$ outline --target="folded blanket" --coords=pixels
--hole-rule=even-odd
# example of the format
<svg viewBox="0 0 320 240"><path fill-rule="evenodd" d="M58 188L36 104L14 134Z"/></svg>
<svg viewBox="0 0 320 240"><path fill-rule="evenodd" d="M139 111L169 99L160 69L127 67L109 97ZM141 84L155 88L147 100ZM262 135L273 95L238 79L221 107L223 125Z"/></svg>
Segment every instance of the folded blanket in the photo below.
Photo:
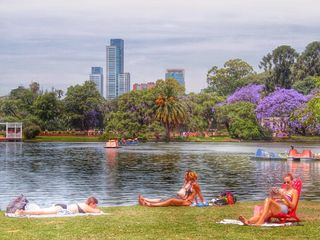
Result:
<svg viewBox="0 0 320 240"><path fill-rule="evenodd" d="M36 215L19 215L12 213L5 213L5 216L13 218L48 218L65 217L70 217L87 216L96 216L105 215L109 215L109 213L72 213L68 212L70 213L62 213L54 214Z"/></svg>
<svg viewBox="0 0 320 240"><path fill-rule="evenodd" d="M265 223L261 225L258 226L264 227L275 227L292 226L297 224L292 222L288 222L286 223ZM231 224L240 225L244 225L241 221L232 219L224 219L221 221L216 223L223 224ZM249 225L252 226L256 226L258 225Z"/></svg>

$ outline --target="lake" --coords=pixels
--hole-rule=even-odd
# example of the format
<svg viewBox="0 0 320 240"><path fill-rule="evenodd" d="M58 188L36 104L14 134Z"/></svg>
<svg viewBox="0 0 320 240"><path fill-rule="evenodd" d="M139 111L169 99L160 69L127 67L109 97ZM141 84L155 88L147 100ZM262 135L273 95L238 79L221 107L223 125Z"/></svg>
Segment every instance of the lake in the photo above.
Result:
<svg viewBox="0 0 320 240"><path fill-rule="evenodd" d="M254 155L257 148L278 152L286 152L290 147L290 143L162 143L147 143L115 149L105 149L103 143L45 143L1 142L0 147L0 209L4 210L10 200L21 193L25 194L30 201L41 206L49 206L55 203L71 203L84 200L90 195L96 196L101 206L132 205L137 204L137 197L139 193L147 197L171 197L178 191L182 184L185 170L192 169L199 173L199 182L205 199L209 200L218 195L221 190L232 190L239 200L259 200L266 197L268 189L272 186L281 184L283 175L288 172L292 172L295 177L301 178L303 182L302 199L320 200L320 161L299 162L293 161L260 161L250 160L250 155ZM317 153L320 151L317 145L295 144L298 151L307 148Z"/></svg>

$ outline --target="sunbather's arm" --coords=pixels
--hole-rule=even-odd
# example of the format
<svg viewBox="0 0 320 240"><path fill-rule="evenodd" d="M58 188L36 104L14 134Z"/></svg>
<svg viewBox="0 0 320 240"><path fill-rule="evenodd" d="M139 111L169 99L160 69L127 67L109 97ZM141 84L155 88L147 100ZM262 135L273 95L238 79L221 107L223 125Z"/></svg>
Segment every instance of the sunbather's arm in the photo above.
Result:
<svg viewBox="0 0 320 240"><path fill-rule="evenodd" d="M86 207L85 205L85 209L84 209L86 213L103 213L103 211L101 211L101 210L97 208L93 208L87 205Z"/></svg>
<svg viewBox="0 0 320 240"><path fill-rule="evenodd" d="M202 203L203 201L204 203L204 199L203 196L201 192L200 186L197 184L196 184L192 187L194 187L194 189L199 197Z"/></svg>

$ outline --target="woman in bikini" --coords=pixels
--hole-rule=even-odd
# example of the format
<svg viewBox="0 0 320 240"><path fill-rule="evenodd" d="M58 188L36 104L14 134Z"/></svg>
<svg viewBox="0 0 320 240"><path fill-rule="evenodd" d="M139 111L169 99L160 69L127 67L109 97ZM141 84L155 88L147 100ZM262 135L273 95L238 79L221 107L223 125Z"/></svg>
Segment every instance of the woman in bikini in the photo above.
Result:
<svg viewBox="0 0 320 240"><path fill-rule="evenodd" d="M144 198L143 196L139 195L139 199L138 200L140 205L151 207L155 207L176 206L190 206L197 196L199 196L200 200L204 203L204 198L203 198L199 184L197 182L197 175L195 172L191 171L187 171L185 175L185 182L184 186L185 190L185 194L183 194L184 191L179 191L177 197L167 199L167 200L156 199L152 199Z"/></svg>
<svg viewBox="0 0 320 240"><path fill-rule="evenodd" d="M41 215L52 214L56 214L60 212L66 211L70 213L103 213L102 211L97 208L98 200L94 197L89 197L86 201L85 203L72 204L68 205L64 204L55 204L54 206L37 210L18 210L17 209L16 214L21 215Z"/></svg>
<svg viewBox="0 0 320 240"><path fill-rule="evenodd" d="M277 191L280 198L275 199L271 197L265 199L262 211L258 214L248 219L242 216L238 217L240 221L247 225L248 224L261 225L273 215L277 215L281 212L287 214L289 209L294 209L298 201L298 194L297 190L292 187L293 175L289 173L284 177L283 187Z"/></svg>

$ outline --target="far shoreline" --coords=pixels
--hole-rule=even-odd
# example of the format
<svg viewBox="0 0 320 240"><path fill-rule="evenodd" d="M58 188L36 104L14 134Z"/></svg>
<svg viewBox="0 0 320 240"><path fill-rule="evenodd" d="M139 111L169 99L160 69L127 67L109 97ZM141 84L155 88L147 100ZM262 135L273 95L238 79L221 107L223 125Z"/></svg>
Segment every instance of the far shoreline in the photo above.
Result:
<svg viewBox="0 0 320 240"><path fill-rule="evenodd" d="M140 140L141 143L155 142L162 143L166 143L193 142L197 143L206 142L208 143L211 142L242 143L301 143L320 144L320 136L294 136L283 138L273 138L270 140L248 140L234 139L227 136L216 136L214 137L193 137L183 138L179 137L177 138L172 138L169 142L164 140L151 139L145 140ZM24 139L23 142L32 142L30 143L37 142L104 142L108 141L100 137L90 136L38 136L33 139Z"/></svg>

